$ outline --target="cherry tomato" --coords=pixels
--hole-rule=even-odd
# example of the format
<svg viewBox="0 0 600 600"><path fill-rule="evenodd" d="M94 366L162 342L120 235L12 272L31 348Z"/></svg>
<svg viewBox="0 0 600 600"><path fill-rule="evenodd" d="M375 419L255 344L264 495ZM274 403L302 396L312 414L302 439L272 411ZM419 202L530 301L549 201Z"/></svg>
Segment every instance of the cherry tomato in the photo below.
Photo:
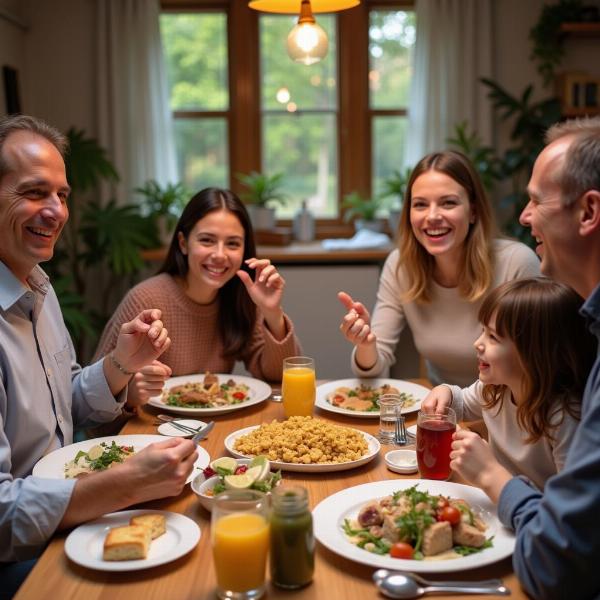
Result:
<svg viewBox="0 0 600 600"><path fill-rule="evenodd" d="M397 542L392 545L390 549L390 556L394 558L407 559L412 559L414 550L410 544L402 542Z"/></svg>
<svg viewBox="0 0 600 600"><path fill-rule="evenodd" d="M446 506L439 512L438 521L448 521L451 525L455 525L459 523L461 519L461 515L460 511L456 508L452 506Z"/></svg>

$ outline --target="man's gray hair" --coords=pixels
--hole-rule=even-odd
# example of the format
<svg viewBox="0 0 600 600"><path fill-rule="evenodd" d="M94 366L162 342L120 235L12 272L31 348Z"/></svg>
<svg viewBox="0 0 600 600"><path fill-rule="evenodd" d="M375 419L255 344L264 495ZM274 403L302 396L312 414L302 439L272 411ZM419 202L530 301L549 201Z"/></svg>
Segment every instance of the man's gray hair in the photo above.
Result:
<svg viewBox="0 0 600 600"><path fill-rule="evenodd" d="M13 115L0 119L0 179L8 172L9 168L3 156L3 147L6 140L10 134L20 131L27 131L40 136L44 138L54 145L60 153L63 159L68 148L68 142L66 136L53 127L41 120L32 116L22 115Z"/></svg>
<svg viewBox="0 0 600 600"><path fill-rule="evenodd" d="M561 172L556 174L555 180L560 187L563 205L568 206L572 204L586 192L590 190L600 191L600 117L582 118L569 120L552 126L546 133L545 140L548 144L567 136L573 139L566 153Z"/></svg>

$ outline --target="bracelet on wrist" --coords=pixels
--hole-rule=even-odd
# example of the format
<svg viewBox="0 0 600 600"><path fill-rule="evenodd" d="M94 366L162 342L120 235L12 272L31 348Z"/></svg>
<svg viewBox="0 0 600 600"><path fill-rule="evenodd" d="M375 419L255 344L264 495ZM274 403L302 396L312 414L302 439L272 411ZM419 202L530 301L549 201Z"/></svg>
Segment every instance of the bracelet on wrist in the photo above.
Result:
<svg viewBox="0 0 600 600"><path fill-rule="evenodd" d="M125 375L131 376L135 374L135 371L130 371L128 370L115 358L114 353L110 352L108 356L113 364L119 371Z"/></svg>

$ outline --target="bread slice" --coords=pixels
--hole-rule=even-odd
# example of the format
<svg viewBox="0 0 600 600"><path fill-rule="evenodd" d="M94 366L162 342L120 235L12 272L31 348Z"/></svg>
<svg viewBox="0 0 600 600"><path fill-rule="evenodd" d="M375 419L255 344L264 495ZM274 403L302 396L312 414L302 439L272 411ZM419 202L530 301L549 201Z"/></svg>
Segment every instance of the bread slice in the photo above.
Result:
<svg viewBox="0 0 600 600"><path fill-rule="evenodd" d="M138 525L130 525L110 529L105 539L104 544L103 559L107 561L115 561L143 559L147 557L148 552L151 540L151 531L149 527Z"/></svg>
<svg viewBox="0 0 600 600"><path fill-rule="evenodd" d="M150 513L132 517L130 520L130 525L141 525L150 528L152 541L166 532L166 520L163 514Z"/></svg>

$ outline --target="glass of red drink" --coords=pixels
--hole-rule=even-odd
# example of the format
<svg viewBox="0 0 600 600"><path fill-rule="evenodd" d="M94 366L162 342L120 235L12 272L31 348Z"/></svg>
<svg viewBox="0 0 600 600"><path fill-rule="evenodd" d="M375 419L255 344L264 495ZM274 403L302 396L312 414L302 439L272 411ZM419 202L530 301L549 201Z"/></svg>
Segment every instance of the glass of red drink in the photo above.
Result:
<svg viewBox="0 0 600 600"><path fill-rule="evenodd" d="M450 456L452 436L456 429L456 414L452 408L447 407L439 413L432 414L419 410L417 421L417 429L416 446L418 466L422 478L441 480L447 480L450 475Z"/></svg>

